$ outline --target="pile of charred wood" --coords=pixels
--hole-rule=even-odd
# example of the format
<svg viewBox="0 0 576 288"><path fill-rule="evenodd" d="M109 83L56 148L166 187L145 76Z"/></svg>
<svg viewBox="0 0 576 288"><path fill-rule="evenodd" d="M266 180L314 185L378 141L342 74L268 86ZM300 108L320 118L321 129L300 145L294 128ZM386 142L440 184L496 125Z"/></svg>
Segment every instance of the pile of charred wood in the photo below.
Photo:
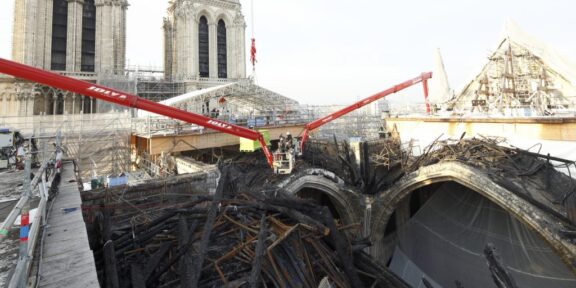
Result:
<svg viewBox="0 0 576 288"><path fill-rule="evenodd" d="M236 182L225 166L215 195L196 196L196 200L164 209L161 216L142 223L135 223L130 227L118 227L111 221L114 211L103 206L95 221L96 239L94 247L102 287L341 287L406 287L404 282L378 264L363 251L370 243L360 240L352 240L359 225L341 226L327 208L288 196L281 191L271 191L258 193L237 191Z"/></svg>

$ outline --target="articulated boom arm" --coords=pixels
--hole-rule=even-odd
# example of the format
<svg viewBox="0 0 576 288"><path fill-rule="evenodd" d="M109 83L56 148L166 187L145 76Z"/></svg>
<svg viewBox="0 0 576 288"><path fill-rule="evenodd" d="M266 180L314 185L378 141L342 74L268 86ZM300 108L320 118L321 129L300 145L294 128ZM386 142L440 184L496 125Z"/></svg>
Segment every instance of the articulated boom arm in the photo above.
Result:
<svg viewBox="0 0 576 288"><path fill-rule="evenodd" d="M432 77L432 72L426 72L417 77L394 86L388 89L357 102L340 110L330 114L324 117L311 122L306 125L302 134L302 139L301 144L303 149L305 143L308 138L309 132L342 116L373 102L391 94L398 92L421 82L423 83L425 97L427 102L428 90L427 80Z"/></svg>
<svg viewBox="0 0 576 288"><path fill-rule="evenodd" d="M56 74L8 60L0 58L0 72L5 74L65 90L96 98L105 101L128 107L136 108L201 126L229 134L253 140L258 140L260 143L270 166L273 167L273 158L266 145L263 135L256 131L199 115L161 104L120 91L112 89L106 87Z"/></svg>

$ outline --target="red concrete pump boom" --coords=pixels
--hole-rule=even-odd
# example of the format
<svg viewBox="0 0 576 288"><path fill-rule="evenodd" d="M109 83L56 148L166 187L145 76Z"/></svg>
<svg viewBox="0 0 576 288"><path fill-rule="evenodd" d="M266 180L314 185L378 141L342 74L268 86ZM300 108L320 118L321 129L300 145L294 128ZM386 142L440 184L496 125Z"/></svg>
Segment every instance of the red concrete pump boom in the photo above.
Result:
<svg viewBox="0 0 576 288"><path fill-rule="evenodd" d="M124 92L112 89L99 85L67 77L8 60L0 58L0 72L5 74L65 90L96 98L105 101L128 107L139 109L198 125L225 133L253 140L259 141L269 164L273 168L273 158L266 145L263 135L256 131L217 120L161 104Z"/></svg>
<svg viewBox="0 0 576 288"><path fill-rule="evenodd" d="M384 97L395 93L419 83L422 82L423 84L425 99L427 104L428 90L427 80L432 78L432 72L426 72L428 73L423 73L417 77L401 83L381 92L366 98L331 114L311 122L306 125L302 133L301 146L302 150L304 148L304 144L308 138L309 132L342 116ZM427 105L427 112L429 112L428 107Z"/></svg>

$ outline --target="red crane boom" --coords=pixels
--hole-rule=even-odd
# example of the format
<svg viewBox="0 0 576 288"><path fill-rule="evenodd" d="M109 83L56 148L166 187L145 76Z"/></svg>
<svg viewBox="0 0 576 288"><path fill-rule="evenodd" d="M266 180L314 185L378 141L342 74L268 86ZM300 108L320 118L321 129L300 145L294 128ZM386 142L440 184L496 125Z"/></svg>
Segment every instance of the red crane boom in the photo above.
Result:
<svg viewBox="0 0 576 288"><path fill-rule="evenodd" d="M353 104L319 119L312 121L306 125L302 133L301 148L303 148L305 143L309 136L309 132L342 116L373 102L391 94L398 92L421 82L423 83L424 92L426 103L428 103L428 89L427 80L432 78L432 72L426 72L428 73L423 73L417 77L401 83L381 92L375 94ZM427 112L429 112L428 107L427 105Z"/></svg>
<svg viewBox="0 0 576 288"><path fill-rule="evenodd" d="M65 90L96 98L105 101L128 107L135 108L191 123L225 133L253 140L258 140L270 166L273 167L273 158L266 145L263 135L256 131L200 115L185 111L158 103L124 92L99 85L49 72L12 61L0 58L0 72L5 74Z"/></svg>

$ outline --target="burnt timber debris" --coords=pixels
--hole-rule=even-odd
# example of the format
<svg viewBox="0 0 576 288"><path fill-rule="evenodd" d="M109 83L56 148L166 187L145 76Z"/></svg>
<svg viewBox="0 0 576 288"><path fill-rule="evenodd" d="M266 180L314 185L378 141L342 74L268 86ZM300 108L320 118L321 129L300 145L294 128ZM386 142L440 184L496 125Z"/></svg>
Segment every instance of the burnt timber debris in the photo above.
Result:
<svg viewBox="0 0 576 288"><path fill-rule="evenodd" d="M162 209L161 216L151 221L133 222L128 226L116 228L113 224L113 210L104 207L95 213L93 228L94 249L102 283L109 287L318 287L318 283L325 278L335 287L406 287L402 281L371 259L362 249L369 245L364 241L351 241L347 234L357 226L345 226L335 221L329 210L313 203L280 194L270 195L266 193L240 192L228 167L224 167L216 193L212 196L193 196L186 202L171 205Z"/></svg>
<svg viewBox="0 0 576 288"><path fill-rule="evenodd" d="M313 201L297 198L274 185L290 176L274 175L259 155L255 153L221 161L221 173L215 193L210 195L197 186L192 191L182 188L194 186L198 176L178 176L165 180L163 184L148 182L149 188L160 193L133 191L126 187L83 193L85 217L90 233L101 285L107 287L317 287L322 282L337 287L407 287L406 283L365 252L372 243L360 233L362 223L345 223L327 207ZM554 168L573 166L574 162L506 146L500 138L478 138L435 141L418 156L413 156L414 146L403 147L396 138L361 143L356 149L348 142L310 140L301 160L297 162L296 169L321 168L332 172L360 194L373 195L390 188L421 168L439 163L456 162L476 168L498 184L557 219L564 229L558 232L561 238L574 243L575 200L576 182L569 176L559 172ZM486 268L499 273L494 263Z"/></svg>

